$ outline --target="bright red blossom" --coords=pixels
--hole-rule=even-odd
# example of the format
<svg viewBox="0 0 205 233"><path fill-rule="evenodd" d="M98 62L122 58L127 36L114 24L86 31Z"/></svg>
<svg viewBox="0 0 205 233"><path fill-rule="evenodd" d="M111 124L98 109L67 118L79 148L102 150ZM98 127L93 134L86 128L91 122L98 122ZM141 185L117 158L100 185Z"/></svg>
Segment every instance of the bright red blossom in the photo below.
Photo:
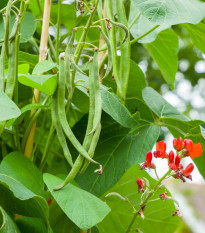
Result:
<svg viewBox="0 0 205 233"><path fill-rule="evenodd" d="M190 178L190 175L194 169L194 167L193 163L190 163L185 169L184 171L183 169L183 174L185 177Z"/></svg>
<svg viewBox="0 0 205 233"><path fill-rule="evenodd" d="M178 140L175 138L173 140L173 146L177 151L181 151L183 147L183 141L181 137L179 137Z"/></svg>
<svg viewBox="0 0 205 233"><path fill-rule="evenodd" d="M143 193L144 191L144 186L143 179L142 181L139 177L136 182L138 186L138 192L142 191Z"/></svg>
<svg viewBox="0 0 205 233"><path fill-rule="evenodd" d="M189 155L193 160L196 156L197 157L201 156L203 152L202 147L202 145L200 143L196 144L193 143L192 140L188 139L185 139L184 142L185 151L185 155Z"/></svg>
<svg viewBox="0 0 205 233"><path fill-rule="evenodd" d="M155 168L155 166L152 162L152 152L150 151L146 154L146 158L145 162L141 165L141 169L150 168Z"/></svg>
<svg viewBox="0 0 205 233"><path fill-rule="evenodd" d="M169 153L169 165L170 169L175 170L173 171L178 171L182 169L183 169L182 163L181 165L180 163L181 158L180 155L177 155L175 159L175 164L174 162L174 158L173 160L174 153L172 152L173 153Z"/></svg>
<svg viewBox="0 0 205 233"><path fill-rule="evenodd" d="M159 141L156 145L156 151L154 152L154 156L157 158L167 158L168 156L166 152L166 143L163 141Z"/></svg>

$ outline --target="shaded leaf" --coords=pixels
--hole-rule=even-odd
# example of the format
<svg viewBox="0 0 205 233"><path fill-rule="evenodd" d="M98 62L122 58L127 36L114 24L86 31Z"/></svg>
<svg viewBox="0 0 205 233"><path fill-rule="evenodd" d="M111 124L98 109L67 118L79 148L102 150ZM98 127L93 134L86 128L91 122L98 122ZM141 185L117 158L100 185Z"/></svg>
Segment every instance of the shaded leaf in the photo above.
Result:
<svg viewBox="0 0 205 233"><path fill-rule="evenodd" d="M61 184L63 180L57 177L50 174L44 174L44 180L49 190L56 201L61 208L70 219L81 229L86 230L97 224L98 222L102 221L104 217L108 214L110 210L108 206L99 199L93 195L69 183L62 189L58 191L55 191L52 189Z"/></svg>
<svg viewBox="0 0 205 233"><path fill-rule="evenodd" d="M57 66L56 65L56 64L51 61L47 60L46 60L39 62L34 68L34 69L32 73L34 75L40 74L48 71Z"/></svg>

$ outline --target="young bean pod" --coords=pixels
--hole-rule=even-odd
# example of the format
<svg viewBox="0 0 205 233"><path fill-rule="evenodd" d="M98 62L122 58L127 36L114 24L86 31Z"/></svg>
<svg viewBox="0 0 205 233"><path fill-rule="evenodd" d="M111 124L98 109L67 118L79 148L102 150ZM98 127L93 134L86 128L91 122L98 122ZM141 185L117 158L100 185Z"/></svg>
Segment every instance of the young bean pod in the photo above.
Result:
<svg viewBox="0 0 205 233"><path fill-rule="evenodd" d="M90 133L88 134L92 134L97 128L100 123L101 119L102 109L102 104L100 88L99 70L98 67L98 53L97 51L94 55L93 64L93 72L90 76L89 78L89 82L91 82L91 86L95 87L94 88L95 107L95 113L93 121L93 127ZM93 81L93 85L92 83Z"/></svg>
<svg viewBox="0 0 205 233"><path fill-rule="evenodd" d="M61 125L59 120L57 112L58 112L57 94L57 91L53 96L52 106L51 109L52 121L56 130L58 138L64 153L64 155L66 159L71 166L72 168L73 164L72 157L69 150Z"/></svg>
<svg viewBox="0 0 205 233"><path fill-rule="evenodd" d="M88 152L91 158L93 158L97 144L99 140L101 129L101 125L100 123L96 130L93 136L91 144L89 149ZM90 162L87 159L84 163L84 164L80 172L80 176L81 175L84 173L88 166Z"/></svg>
<svg viewBox="0 0 205 233"><path fill-rule="evenodd" d="M4 93L5 79L5 50L4 43L2 46L0 60L0 91L1 89Z"/></svg>
<svg viewBox="0 0 205 233"><path fill-rule="evenodd" d="M125 101L128 84L130 71L130 42L129 31L127 34L127 38L126 42L120 45L121 54L120 59L120 83L122 84L123 98ZM118 20L124 24L122 25L127 25L127 21L126 14L123 2L123 0L118 0L117 3L117 12ZM122 39L124 37L122 31L120 31L120 38Z"/></svg>
<svg viewBox="0 0 205 233"><path fill-rule="evenodd" d="M90 92L89 91L90 96L89 109L89 113L87 126L86 133L83 143L83 147L84 147L86 151L88 151L92 142L93 134L88 135L88 133L92 130L93 126L93 121L95 113L95 92L93 82L89 82L89 86ZM79 171L83 163L84 159L85 158L81 155L78 155L78 156L70 172L62 184L54 189L55 190L59 190L63 188L63 187L74 179ZM90 65L90 69L89 76L95 77L94 76L93 61Z"/></svg>
<svg viewBox="0 0 205 233"><path fill-rule="evenodd" d="M103 79L105 79L109 74L111 72L113 63L112 62L112 50L109 38L108 38L104 32L99 28L103 37L103 38L105 41L107 45L108 53L108 64L105 74L104 73Z"/></svg>
<svg viewBox="0 0 205 233"><path fill-rule="evenodd" d="M65 133L73 145L82 156L83 156L91 162L98 164L100 164L99 163L90 158L90 157L84 147L82 146L73 133L67 121L67 119L64 104L65 106L65 81L64 60L64 56L63 58L61 53L60 57L59 62L60 67L59 74L58 97L58 114L60 119L61 125Z"/></svg>
<svg viewBox="0 0 205 233"><path fill-rule="evenodd" d="M69 96L70 101L71 100L72 92L72 85L70 71L70 56L74 54L74 46L73 46L75 38L75 32L73 31L69 41L66 47L65 54L65 58L64 62L65 68L65 74L66 84Z"/></svg>

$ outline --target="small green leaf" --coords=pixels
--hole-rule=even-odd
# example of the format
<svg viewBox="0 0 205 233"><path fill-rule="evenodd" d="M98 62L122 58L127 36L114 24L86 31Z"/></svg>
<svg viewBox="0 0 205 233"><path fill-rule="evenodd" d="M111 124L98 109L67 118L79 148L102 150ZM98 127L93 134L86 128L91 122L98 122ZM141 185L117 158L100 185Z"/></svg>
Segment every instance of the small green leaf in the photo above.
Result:
<svg viewBox="0 0 205 233"><path fill-rule="evenodd" d="M143 220L139 215L133 225L132 229L136 229L138 228L144 233L148 233L152 232L157 233L163 233L161 232L171 233L175 232L180 223L180 218L171 216L176 209L172 200L159 201L148 202L145 208L144 213L145 218ZM134 216L133 210L129 203L114 197L108 197L106 200L107 204L111 207L111 211L107 217L100 223L98 224L98 228L100 233L125 233L131 221ZM138 190L136 182L137 179L145 177L149 182L152 188L154 187L157 181L151 178L146 171L140 170L140 165L135 165L129 168L117 184L102 196L104 200L107 193L114 192L120 193L123 197L127 197L137 210L140 206L142 193L138 193ZM159 197L159 194L166 192L165 191L165 187L159 189L151 199L155 199ZM171 196L171 195L168 191L168 195Z"/></svg>
<svg viewBox="0 0 205 233"><path fill-rule="evenodd" d="M116 95L110 92L103 88L101 90L102 103L102 107L105 112L110 115L113 119L124 127L129 128L136 126L137 122L137 121L133 119L131 115L125 106L124 106Z"/></svg>
<svg viewBox="0 0 205 233"><path fill-rule="evenodd" d="M56 64L51 61L46 60L39 62L34 68L34 69L32 73L33 75L37 74L35 75L39 74L44 73L54 68L55 66L56 68Z"/></svg>
<svg viewBox="0 0 205 233"><path fill-rule="evenodd" d="M3 223L0 226L0 232L3 233L21 233L15 223L13 219L8 215L4 209L0 206L0 223Z"/></svg>
<svg viewBox="0 0 205 233"><path fill-rule="evenodd" d="M158 34L157 39L153 42L145 45L145 46L159 67L160 70L166 82L171 85L172 89L174 86L175 76L178 69L178 56L177 58L178 50L178 38L176 34L170 29L166 29L168 30L163 31Z"/></svg>
<svg viewBox="0 0 205 233"><path fill-rule="evenodd" d="M81 229L86 230L92 227L103 220L105 216L109 213L110 210L108 206L99 199L91 194L71 184L66 185L64 188L58 191L55 191L52 189L61 184L63 180L57 177L50 174L44 174L44 180L49 190L56 201L61 208L68 217Z"/></svg>
<svg viewBox="0 0 205 233"><path fill-rule="evenodd" d="M19 82L27 86L29 86L33 88L37 89L49 95L51 95L54 93L57 86L57 76L55 75L22 75L20 74L18 78Z"/></svg>
<svg viewBox="0 0 205 233"><path fill-rule="evenodd" d="M182 114L175 108L171 105L157 92L152 88L151 87L147 87L143 89L143 98L146 103L149 107L158 117L163 118L163 117L174 118L185 121L186 121L190 120Z"/></svg>
<svg viewBox="0 0 205 233"><path fill-rule="evenodd" d="M0 106L1 112L0 117L0 121L3 121L18 117L21 113L19 108L16 105L5 93L0 90Z"/></svg>
<svg viewBox="0 0 205 233"><path fill-rule="evenodd" d="M44 190L44 184L43 179L41 174L35 165L24 155L18 152L13 152L9 154L3 159L3 160L0 165L0 173L7 175L8 175L12 178L16 179L28 189L34 193L41 196L47 197L47 193Z"/></svg>
<svg viewBox="0 0 205 233"><path fill-rule="evenodd" d="M138 8L143 15L150 21L159 25L173 25L183 23L189 23L196 24L200 22L204 17L205 7L205 3L203 3L197 0L171 0L173 1L167 0L134 0Z"/></svg>
<svg viewBox="0 0 205 233"><path fill-rule="evenodd" d="M190 24L185 24L183 25L188 31L191 37L194 44L198 49L204 53L205 53L205 46L204 48L205 40L205 32L204 23L200 23L196 25Z"/></svg>

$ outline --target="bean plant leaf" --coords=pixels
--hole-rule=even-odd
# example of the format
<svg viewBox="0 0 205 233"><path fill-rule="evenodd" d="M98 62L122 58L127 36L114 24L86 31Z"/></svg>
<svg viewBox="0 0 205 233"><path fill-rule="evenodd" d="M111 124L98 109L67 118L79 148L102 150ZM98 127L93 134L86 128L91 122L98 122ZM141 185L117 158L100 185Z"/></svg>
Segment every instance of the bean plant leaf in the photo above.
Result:
<svg viewBox="0 0 205 233"><path fill-rule="evenodd" d="M156 26L157 26L157 24L152 22L145 17L141 14L137 20L135 19L138 14L140 14L140 12L137 7L139 7L138 6L135 0L132 0L131 3L131 9L129 20L129 25L133 24L130 30L131 33L134 38L137 38L143 35L149 31ZM155 29L150 33L138 41L140 43L149 43L154 41L159 33L164 30L170 27L168 26L170 25L162 25ZM136 21L133 21L134 20Z"/></svg>
<svg viewBox="0 0 205 233"><path fill-rule="evenodd" d="M8 215L4 209L0 206L0 224L1 222L0 228L0 232L3 233L21 233L17 226L16 225L13 219Z"/></svg>
<svg viewBox="0 0 205 233"><path fill-rule="evenodd" d="M167 0L134 0L138 8L143 15L152 22L161 25L173 25L183 23L189 23L196 24L200 22L203 18L205 15L205 3L203 3L197 0L171 0L173 1Z"/></svg>
<svg viewBox="0 0 205 233"><path fill-rule="evenodd" d="M35 194L18 181L12 177L8 175L0 173L0 194L1 192L0 200L0 204L3 208L13 212L14 213L21 215L32 217L42 218L46 225L47 225L48 233L52 232L49 225L48 220L48 206L46 200L42 197Z"/></svg>
<svg viewBox="0 0 205 233"><path fill-rule="evenodd" d="M22 216L16 220L16 223L18 227L19 228L21 233L48 233L47 228L42 219L38 218L34 218Z"/></svg>
<svg viewBox="0 0 205 233"><path fill-rule="evenodd" d="M105 216L109 213L110 209L108 206L99 199L93 195L69 183L62 189L58 191L55 191L52 189L61 184L63 180L57 177L50 174L44 174L44 180L49 190L56 201L61 208L68 217L81 229L86 230L92 227L103 220Z"/></svg>
<svg viewBox="0 0 205 233"><path fill-rule="evenodd" d="M133 229L138 229L144 233L148 233L152 232L161 233L165 232L168 233L172 233L176 230L179 225L180 221L179 217L173 217L172 215L176 208L174 205L173 201L169 200L164 201L158 200L159 201L154 201L147 204L144 211L144 219L139 215L136 220L132 228ZM132 207L130 206L128 202L125 202L113 196L106 198L107 204L111 207L111 211L107 217L100 223L98 224L98 228L100 233L105 233L109 232L116 233L125 233L134 215ZM145 177L153 188L157 182L149 176L147 172L140 169L140 165L134 165L126 171L126 172L117 184L103 195L102 197L105 201L105 195L112 192L116 192L120 194L124 197L128 197L130 202L131 202L137 210L140 206L142 193L139 194L136 182L136 179ZM161 190L160 188L151 199L155 199L159 197L159 194L165 192L164 186ZM169 191L168 193L169 197L170 195Z"/></svg>
<svg viewBox="0 0 205 233"><path fill-rule="evenodd" d="M23 20L21 26L20 35L20 43L25 43L31 38L34 33L36 29L36 21L31 12L26 12ZM5 33L4 29L4 25L3 20L0 24L0 39L3 39L4 37L4 33ZM16 16L11 16L11 20L10 33L11 33L12 28L14 24Z"/></svg>
<svg viewBox="0 0 205 233"><path fill-rule="evenodd" d="M177 58L178 50L178 38L176 34L170 29L168 29L158 34L157 39L153 42L146 45L145 46L159 67L160 70L166 82L173 88L174 86L175 76L178 69L178 56Z"/></svg>
<svg viewBox="0 0 205 233"><path fill-rule="evenodd" d="M205 44L205 32L204 23L200 23L196 25L190 24L184 24L183 26L186 28L190 35L194 44L198 49L204 53L205 53L204 42Z"/></svg>
<svg viewBox="0 0 205 233"><path fill-rule="evenodd" d="M23 75L19 74L18 81L24 85L37 89L49 95L51 95L54 93L57 86L57 76L55 75Z"/></svg>
<svg viewBox="0 0 205 233"><path fill-rule="evenodd" d="M47 193L44 190L44 184L43 179L41 174L35 165L24 155L18 152L13 152L9 154L8 154L3 160L0 165L0 173L7 175L17 180L28 189L34 193L41 196L47 197Z"/></svg>
<svg viewBox="0 0 205 233"><path fill-rule="evenodd" d="M134 164L138 163L142 163L145 159L146 153L152 149L159 136L160 131L160 127L155 125L149 124L140 125L134 129L130 130L126 128L123 128L111 119L104 116L102 123L102 130L100 138L100 142L97 146L95 153L95 158L103 167L103 173L101 176L97 176L93 171L96 169L96 165L90 164L83 176L78 176L77 181L82 188L98 196L102 195L105 192L115 184L121 177L128 168ZM78 128L75 130L78 131Z"/></svg>
<svg viewBox="0 0 205 233"><path fill-rule="evenodd" d="M34 68L34 69L32 73L33 75L37 74L35 75L39 74L44 73L54 68L55 66L56 68L56 64L51 61L47 60L46 60L39 62Z"/></svg>
<svg viewBox="0 0 205 233"><path fill-rule="evenodd" d="M20 109L17 106L5 93L0 90L0 106L1 112L0 117L0 121L3 121L18 117L21 113Z"/></svg>
<svg viewBox="0 0 205 233"><path fill-rule="evenodd" d="M170 104L157 92L152 88L151 87L147 87L143 89L143 98L146 103L149 107L157 116L161 118L165 117L174 118L185 121L186 121L190 120L182 114L175 108Z"/></svg>

